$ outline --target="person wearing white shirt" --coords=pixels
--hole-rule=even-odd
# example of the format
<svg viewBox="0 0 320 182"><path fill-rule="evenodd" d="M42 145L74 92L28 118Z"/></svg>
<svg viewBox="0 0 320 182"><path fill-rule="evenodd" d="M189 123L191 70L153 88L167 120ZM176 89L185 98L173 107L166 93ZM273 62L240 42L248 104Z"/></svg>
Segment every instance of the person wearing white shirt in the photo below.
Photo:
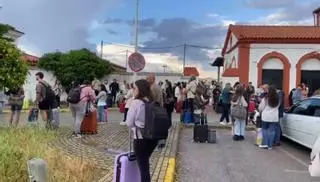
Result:
<svg viewBox="0 0 320 182"><path fill-rule="evenodd" d="M133 87L133 83L131 83L126 95L125 96L125 107L124 118L123 122L119 123L122 125L126 125L126 122L125 122L127 118L127 115L128 111L132 104L133 99L134 101Z"/></svg>
<svg viewBox="0 0 320 182"><path fill-rule="evenodd" d="M280 104L279 100L279 96L275 87L271 85L268 89L268 93L267 94L262 100L259 106L259 110L261 114L262 126L263 140L262 145L258 146L261 148L268 149L272 149L273 143L274 145L274 140L276 132L276 125L278 124L279 120L279 108Z"/></svg>
<svg viewBox="0 0 320 182"><path fill-rule="evenodd" d="M174 97L175 105L176 107L177 103L181 98L180 99L181 96L180 91L181 87L181 83L179 81L176 85L174 92Z"/></svg>

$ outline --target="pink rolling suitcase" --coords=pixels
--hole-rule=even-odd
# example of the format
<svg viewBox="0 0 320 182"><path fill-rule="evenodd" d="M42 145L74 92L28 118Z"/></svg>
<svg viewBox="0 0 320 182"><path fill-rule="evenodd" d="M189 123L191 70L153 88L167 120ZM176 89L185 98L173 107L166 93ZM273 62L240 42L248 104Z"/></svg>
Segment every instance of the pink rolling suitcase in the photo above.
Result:
<svg viewBox="0 0 320 182"><path fill-rule="evenodd" d="M135 155L131 150L132 141L131 138L131 129L129 129L129 143L130 147L129 148L129 152L123 153L116 156L114 163L114 171L113 182L141 182L140 172Z"/></svg>

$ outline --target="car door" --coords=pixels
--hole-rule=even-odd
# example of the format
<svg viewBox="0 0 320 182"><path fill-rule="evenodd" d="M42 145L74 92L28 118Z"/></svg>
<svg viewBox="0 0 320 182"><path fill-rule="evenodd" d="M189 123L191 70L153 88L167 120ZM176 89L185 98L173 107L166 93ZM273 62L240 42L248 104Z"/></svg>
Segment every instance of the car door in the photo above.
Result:
<svg viewBox="0 0 320 182"><path fill-rule="evenodd" d="M311 148L320 130L320 120L318 116L315 116L316 112L319 107L319 99L314 98L310 98L302 101L293 106L285 116L284 120L283 121L283 131L284 135L293 140L301 144L310 148Z"/></svg>

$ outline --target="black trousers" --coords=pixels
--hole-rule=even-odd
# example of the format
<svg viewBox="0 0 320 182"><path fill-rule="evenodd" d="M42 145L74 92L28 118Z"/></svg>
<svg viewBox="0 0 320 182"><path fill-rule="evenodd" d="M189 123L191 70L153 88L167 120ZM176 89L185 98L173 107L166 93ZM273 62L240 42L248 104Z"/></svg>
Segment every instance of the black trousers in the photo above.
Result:
<svg viewBox="0 0 320 182"><path fill-rule="evenodd" d="M159 142L156 140L138 139L135 139L134 142L134 152L136 156L138 164L140 171L141 178L141 182L151 182L150 171L149 159L151 155Z"/></svg>
<svg viewBox="0 0 320 182"><path fill-rule="evenodd" d="M115 92L111 92L112 100L112 104L116 104L116 97L117 93Z"/></svg>
<svg viewBox="0 0 320 182"><path fill-rule="evenodd" d="M223 103L222 104L223 111L221 116L220 121L221 123L225 118L226 120L226 122L229 123L230 119L229 118L230 106L232 105Z"/></svg>
<svg viewBox="0 0 320 182"><path fill-rule="evenodd" d="M124 120L123 120L125 123L127 116L127 115L129 108L125 108L124 116Z"/></svg>
<svg viewBox="0 0 320 182"><path fill-rule="evenodd" d="M58 95L55 96L57 101L57 106L60 107L60 96Z"/></svg>
<svg viewBox="0 0 320 182"><path fill-rule="evenodd" d="M190 110L192 114L192 122L194 122L194 98L190 98L188 99L187 100L187 108L190 109Z"/></svg>

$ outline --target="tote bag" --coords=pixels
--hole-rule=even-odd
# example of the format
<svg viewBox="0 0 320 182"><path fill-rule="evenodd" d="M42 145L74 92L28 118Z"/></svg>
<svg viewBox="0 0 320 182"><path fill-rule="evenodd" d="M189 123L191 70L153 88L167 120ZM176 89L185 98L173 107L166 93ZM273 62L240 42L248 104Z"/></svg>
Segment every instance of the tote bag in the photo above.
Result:
<svg viewBox="0 0 320 182"><path fill-rule="evenodd" d="M246 116L247 109L245 109L247 108L243 106L241 102L241 98L240 98L237 104L232 106L231 109L231 116L232 118L236 118L240 120L245 120Z"/></svg>
<svg viewBox="0 0 320 182"><path fill-rule="evenodd" d="M309 166L309 172L312 177L320 177L320 160L319 153L316 153L315 157L314 157Z"/></svg>

